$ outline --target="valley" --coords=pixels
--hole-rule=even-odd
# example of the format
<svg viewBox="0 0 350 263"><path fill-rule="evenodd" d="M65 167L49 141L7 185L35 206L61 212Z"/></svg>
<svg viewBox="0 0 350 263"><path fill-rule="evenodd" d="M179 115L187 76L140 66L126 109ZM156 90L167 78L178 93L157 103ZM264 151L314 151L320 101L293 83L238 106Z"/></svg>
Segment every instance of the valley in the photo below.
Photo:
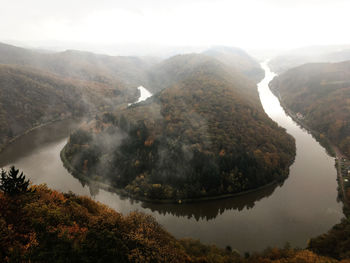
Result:
<svg viewBox="0 0 350 263"><path fill-rule="evenodd" d="M336 170L334 166L334 159L328 156L324 148L318 144L312 136L302 129L285 114L277 99L268 88L269 81L273 78L274 74L263 64L266 76L264 80L259 84L259 93L262 105L266 113L296 139L297 152L295 161L291 167L289 176L282 184L269 187L250 194L234 198L191 204L155 204L139 202L99 188L95 185L82 182L70 175L64 167L60 159L60 152L66 143L70 132L74 130L75 125L71 126L66 123L57 123L51 129L49 125L20 138L3 151L0 156L1 166L13 164L22 169L35 184L45 183L51 188L65 192L72 191L77 194L90 196L94 199L109 206L124 215L136 210L152 215L168 231L176 237L189 237L198 239L207 244L215 244L221 247L230 246L242 252L247 251L261 251L268 246L283 246L287 241L293 246L305 247L309 238L317 236L325 232L333 225L339 222L342 217L342 204L337 202L337 193ZM262 233L257 237L256 232Z"/></svg>

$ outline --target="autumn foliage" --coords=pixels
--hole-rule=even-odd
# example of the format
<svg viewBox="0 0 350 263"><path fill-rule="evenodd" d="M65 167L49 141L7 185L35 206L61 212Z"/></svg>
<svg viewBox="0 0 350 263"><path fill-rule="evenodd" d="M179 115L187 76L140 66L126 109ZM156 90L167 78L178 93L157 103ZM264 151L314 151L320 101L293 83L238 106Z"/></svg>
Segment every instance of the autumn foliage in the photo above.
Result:
<svg viewBox="0 0 350 263"><path fill-rule="evenodd" d="M45 185L33 185L30 192L11 196L0 193L0 262L7 262L145 262L159 262L232 263L252 263L313 262L338 262L337 260L320 256L308 250L298 250L287 248L282 249L272 248L261 253L243 257L236 251L229 247L221 249L213 245L206 245L191 239L178 240L173 237L158 224L153 217L142 213L133 212L128 215L122 215L106 206L96 202L87 197L77 196L71 193L65 194L50 189Z"/></svg>
<svg viewBox="0 0 350 263"><path fill-rule="evenodd" d="M342 151L346 155L350 155L350 127L349 123L350 117L350 61L339 63L319 63L307 64L292 69L275 78L270 84L273 91L279 95L286 107L295 113L300 112L304 117L302 121L317 133L317 138L322 143L326 137Z"/></svg>
<svg viewBox="0 0 350 263"><path fill-rule="evenodd" d="M15 196L10 196L0 193L0 233L1 239L0 254L1 262L13 262L17 260L25 262L47 262L48 258L52 262L187 262L188 258L176 239L168 233L150 216L135 212L125 216L118 213L113 210L86 197L79 197L73 194L63 194L48 188L44 185L31 186L35 193L27 193Z"/></svg>
<svg viewBox="0 0 350 263"><path fill-rule="evenodd" d="M75 169L90 179L105 180L116 188L123 189L135 198L151 200L162 200L175 201L234 194L258 188L273 182L285 180L295 155L294 139L266 115L260 103L255 84L215 59L201 55L183 55L171 58L162 63L161 70L153 77L160 81L159 87L165 88L147 101L97 118L90 123L90 127L79 130L72 134L64 152L66 158ZM110 138L108 145L102 144Z"/></svg>

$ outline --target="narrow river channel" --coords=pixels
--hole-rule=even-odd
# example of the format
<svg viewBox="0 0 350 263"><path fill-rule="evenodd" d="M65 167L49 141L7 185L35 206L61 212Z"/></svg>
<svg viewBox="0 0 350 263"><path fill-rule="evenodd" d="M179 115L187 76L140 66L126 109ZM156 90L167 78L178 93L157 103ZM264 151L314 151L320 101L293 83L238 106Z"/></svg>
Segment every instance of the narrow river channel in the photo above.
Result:
<svg viewBox="0 0 350 263"><path fill-rule="evenodd" d="M282 246L288 241L292 246L305 247L309 238L316 236L327 231L333 225L339 222L343 216L341 203L337 203L337 193L336 170L334 166L334 161L309 133L301 128L285 114L277 99L269 90L268 84L274 76L265 63L261 63L266 73L264 80L258 86L261 101L266 113L296 139L297 153L295 163L291 166L289 178L282 185L272 187L241 197L202 203L175 205L164 205L148 204L119 197L117 194L83 185L66 171L61 162L59 154L67 140L69 132L76 126L68 121L58 123L38 129L24 136L6 148L0 155L0 167L14 164L28 176L34 184L46 183L51 188L66 192L71 191L78 194L87 195L111 207L124 214L136 210L151 214L170 232L178 238L189 237L224 247L228 245L242 252L249 251L259 251L269 246Z"/></svg>

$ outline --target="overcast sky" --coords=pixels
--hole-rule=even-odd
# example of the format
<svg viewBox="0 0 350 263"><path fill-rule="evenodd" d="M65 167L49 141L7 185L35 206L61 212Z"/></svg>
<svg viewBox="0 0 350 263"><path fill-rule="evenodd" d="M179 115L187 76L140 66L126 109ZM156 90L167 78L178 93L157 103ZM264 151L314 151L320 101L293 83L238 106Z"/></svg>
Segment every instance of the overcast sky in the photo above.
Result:
<svg viewBox="0 0 350 263"><path fill-rule="evenodd" d="M0 40L35 41L48 41L77 42L97 45L139 43L143 44L174 45L228 45L246 48L273 48L278 47L291 48L309 45L346 44L350 43L349 27L350 23L350 0L344 0L213 0L128 0L122 1L114 0L0 0Z"/></svg>

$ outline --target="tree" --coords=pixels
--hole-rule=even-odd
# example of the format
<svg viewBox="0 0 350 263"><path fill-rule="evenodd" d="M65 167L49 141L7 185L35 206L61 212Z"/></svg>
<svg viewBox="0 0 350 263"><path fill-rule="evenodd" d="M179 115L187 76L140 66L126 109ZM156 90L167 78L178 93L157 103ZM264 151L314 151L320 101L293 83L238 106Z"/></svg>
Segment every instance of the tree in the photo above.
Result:
<svg viewBox="0 0 350 263"><path fill-rule="evenodd" d="M25 176L22 171L19 175L19 170L12 166L9 171L2 170L1 172L0 185L0 190L9 195L15 195L23 193L30 192L28 188L29 184L29 180L26 180Z"/></svg>

